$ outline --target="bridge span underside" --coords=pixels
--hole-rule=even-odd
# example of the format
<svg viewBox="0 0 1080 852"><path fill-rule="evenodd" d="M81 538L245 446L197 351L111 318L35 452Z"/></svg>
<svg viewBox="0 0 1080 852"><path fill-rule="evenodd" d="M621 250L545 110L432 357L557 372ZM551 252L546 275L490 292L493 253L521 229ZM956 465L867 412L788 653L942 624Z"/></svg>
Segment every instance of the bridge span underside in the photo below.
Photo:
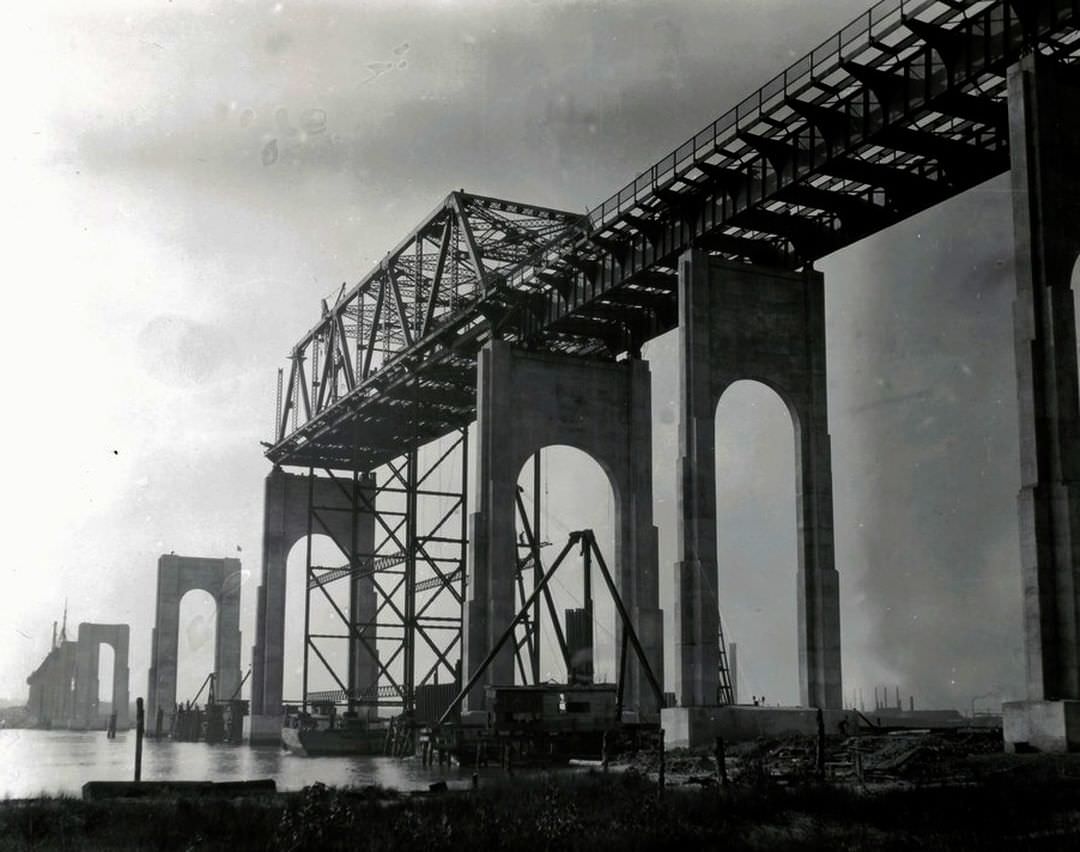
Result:
<svg viewBox="0 0 1080 852"><path fill-rule="evenodd" d="M520 351L570 358L636 361L645 342L677 326L681 328L683 501L677 610L676 690L682 706L706 706L714 693L716 653L714 563L715 504L705 479L711 453L700 443L707 402L737 374L776 386L797 421L800 536L800 665L803 701L828 708L840 704L839 621L832 549L832 508L819 278L812 262L1012 168L1017 250L1016 330L1024 489L1020 496L1030 697L1053 707L1020 712L1036 728L1052 717L1064 742L1067 717L1080 719L1080 682L1080 616L1072 590L1080 581L1080 469L1075 328L1069 279L1080 248L1076 67L1080 52L1080 0L988 0L900 3L883 1L585 215L454 192L371 273L323 307L323 316L292 350L269 460L279 465L369 471L478 418L477 358L494 340ZM780 280L789 289L770 304L760 294ZM702 303L711 305L706 336L699 321ZM751 317L759 333L732 318Z"/></svg>

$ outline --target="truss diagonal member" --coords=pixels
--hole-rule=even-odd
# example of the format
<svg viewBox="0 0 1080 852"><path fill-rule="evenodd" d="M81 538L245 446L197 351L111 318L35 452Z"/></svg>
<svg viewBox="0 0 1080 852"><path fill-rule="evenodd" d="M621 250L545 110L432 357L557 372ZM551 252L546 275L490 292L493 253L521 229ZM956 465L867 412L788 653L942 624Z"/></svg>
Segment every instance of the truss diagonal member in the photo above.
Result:
<svg viewBox="0 0 1080 852"><path fill-rule="evenodd" d="M422 592L437 588L445 587L459 580L463 574L462 569L459 567L448 574L425 579L416 583L415 588L415 592Z"/></svg>
<svg viewBox="0 0 1080 852"><path fill-rule="evenodd" d="M413 337L397 274L397 265L395 260L391 257L384 266L383 276L390 288L394 301L406 348L413 345Z"/></svg>
<svg viewBox="0 0 1080 852"><path fill-rule="evenodd" d="M383 307L385 299L385 284L380 282L377 288L376 301L371 324L366 330L368 337L366 342L364 359L361 379L366 380L371 374L371 369L375 347L380 329Z"/></svg>
<svg viewBox="0 0 1080 852"><path fill-rule="evenodd" d="M355 375L350 353L349 341L344 324L343 313L339 310L335 312L334 323L336 331L337 353L345 377L347 390L351 391L355 386Z"/></svg>
<svg viewBox="0 0 1080 852"><path fill-rule="evenodd" d="M294 397L297 384L298 366L298 359L303 360L303 355L295 351L290 358L290 366L288 382L284 397L277 438L278 442L283 440L288 432L288 423L289 415L295 404Z"/></svg>
<svg viewBox="0 0 1080 852"><path fill-rule="evenodd" d="M308 581L308 588L313 590L316 586L328 584L347 577L363 578L389 569L406 561L404 552L399 552L379 557L363 559L363 563L353 568L349 566L343 566L335 568L324 568L320 566L313 566L312 571L326 571L317 578L313 577Z"/></svg>
<svg viewBox="0 0 1080 852"><path fill-rule="evenodd" d="M527 616L537 598L547 586L551 579L573 547L580 541L582 533L572 532L566 544L551 566L531 592L507 627L472 675L446 709L437 724L443 725L467 694L478 682L508 639L512 637L519 622Z"/></svg>
<svg viewBox="0 0 1080 852"><path fill-rule="evenodd" d="M432 284L425 309L421 330L421 337L425 337L431 330L434 318L436 306L438 301L453 229L453 219L448 215L443 226Z"/></svg>
<svg viewBox="0 0 1080 852"><path fill-rule="evenodd" d="M481 294L487 292L489 286L488 275L468 217L466 209L460 192L453 192L451 196L453 208L457 215L458 226L465 240L469 256L479 281Z"/></svg>
<svg viewBox="0 0 1080 852"><path fill-rule="evenodd" d="M595 541L595 537L592 530L584 530L581 534L584 538L586 544L592 551L622 621L624 631L626 631L653 690L658 703L658 709L663 708L664 704L663 690L641 645L632 621L609 571L602 554Z"/></svg>

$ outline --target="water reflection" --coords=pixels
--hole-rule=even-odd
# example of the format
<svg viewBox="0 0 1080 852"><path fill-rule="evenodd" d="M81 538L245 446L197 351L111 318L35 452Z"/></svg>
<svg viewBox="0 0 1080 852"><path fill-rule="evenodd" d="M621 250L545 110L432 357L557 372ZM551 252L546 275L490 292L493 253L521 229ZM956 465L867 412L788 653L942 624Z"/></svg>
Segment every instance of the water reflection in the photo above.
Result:
<svg viewBox="0 0 1080 852"><path fill-rule="evenodd" d="M453 786L467 786L472 772L455 767L422 767L419 760L404 760L379 756L320 758L298 757L273 747L222 746L148 739L144 741L142 777L146 780L242 780L274 778L280 790L295 790L318 781L336 786L359 786L377 784L402 790L425 789L432 781L443 779ZM44 793L80 796L82 784L90 780L129 780L133 777L134 755L134 732L119 732L115 740L107 740L103 732L0 730L0 797L26 797ZM488 767L481 774L497 777L499 769Z"/></svg>

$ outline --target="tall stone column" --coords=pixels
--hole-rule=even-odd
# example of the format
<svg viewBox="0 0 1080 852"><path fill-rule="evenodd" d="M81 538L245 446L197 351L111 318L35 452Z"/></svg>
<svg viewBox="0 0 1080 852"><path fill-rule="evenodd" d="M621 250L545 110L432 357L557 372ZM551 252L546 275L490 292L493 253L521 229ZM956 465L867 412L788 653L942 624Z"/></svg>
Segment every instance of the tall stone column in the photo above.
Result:
<svg viewBox="0 0 1080 852"><path fill-rule="evenodd" d="M1009 70L1008 83L1017 287L1014 317L1019 413L1021 485L1019 507L1028 701L1005 705L1005 737L1007 746L1059 751L1080 749L1080 417L1075 306L1071 285L1080 251L1080 73L1033 53Z"/></svg>
<svg viewBox="0 0 1080 852"><path fill-rule="evenodd" d="M264 518L261 583L258 590L257 633L253 656L252 716L264 715L276 717L281 713L284 643L286 567L289 550L296 541L307 534L307 493L296 486L307 478L291 476L276 466L265 479Z"/></svg>
<svg viewBox="0 0 1080 852"><path fill-rule="evenodd" d="M178 670L179 640L179 610L182 594L179 589L176 565L165 555L158 560L157 575L155 625L152 632L152 649L147 716L148 720L156 720L156 714L160 710L168 720L175 713Z"/></svg>
<svg viewBox="0 0 1080 852"><path fill-rule="evenodd" d="M130 726L129 659L130 627L126 625L117 625L114 629L114 638L112 645L114 652L114 662L112 692L112 711L117 716L117 729L126 729Z"/></svg>
<svg viewBox="0 0 1080 852"><path fill-rule="evenodd" d="M81 624L79 631L79 639L76 654L74 710L71 727L78 730L84 730L90 728L95 720L95 713L99 688L98 670L99 662L99 643L90 639L86 624Z"/></svg>
<svg viewBox="0 0 1080 852"><path fill-rule="evenodd" d="M796 509L799 555L797 593L799 652L800 700L805 706L837 709L842 707L841 644L839 600L839 578L835 566L831 448L827 409L827 384L823 279L813 272L804 275L802 282L802 305L804 328L802 362L790 368L794 379L788 392L796 424Z"/></svg>
<svg viewBox="0 0 1080 852"><path fill-rule="evenodd" d="M711 706L717 703L719 610L718 601L715 452L715 413L710 336L709 264L703 257L692 256L680 262L679 307L679 424L677 560L674 579L675 693L680 707Z"/></svg>
<svg viewBox="0 0 1080 852"><path fill-rule="evenodd" d="M216 607L215 650L216 695L219 699L226 700L232 697L240 685L241 636L239 622L240 608L241 564L238 559L229 558L221 560L220 583L218 591L214 594Z"/></svg>
<svg viewBox="0 0 1080 852"><path fill-rule="evenodd" d="M521 464L507 430L513 429L514 410L512 365L509 344L494 340L479 353L477 365L477 432L474 455L477 511L469 517L468 580L463 629L463 678L466 682L476 673L484 659L515 614L514 567L517 559L514 514L517 475ZM514 684L514 661L512 645L508 641L496 655L483 677L465 698L463 711L484 711L484 683Z"/></svg>

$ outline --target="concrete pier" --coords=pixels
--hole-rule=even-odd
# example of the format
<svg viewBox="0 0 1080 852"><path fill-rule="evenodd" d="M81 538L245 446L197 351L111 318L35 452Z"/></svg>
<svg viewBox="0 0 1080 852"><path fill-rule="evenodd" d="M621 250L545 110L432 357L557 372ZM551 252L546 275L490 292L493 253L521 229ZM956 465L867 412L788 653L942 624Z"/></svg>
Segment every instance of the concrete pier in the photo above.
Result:
<svg viewBox="0 0 1080 852"><path fill-rule="evenodd" d="M1080 478L1080 409L1078 391L1076 319L1072 283L1080 256L1080 112L1080 74L1034 52L1010 69L1008 82L1012 187L1016 256L1016 294L1014 316L1019 413L1021 485L1019 504L1027 682L1027 700L1003 705L1006 746L1009 750L1029 748L1052 751L1080 750Z"/></svg>
<svg viewBox="0 0 1080 852"><path fill-rule="evenodd" d="M773 389L787 405L794 422L797 473L799 674L801 703L807 707L839 708L842 702L838 580L834 565L831 459L827 414L823 278L818 272L795 273L726 262L692 250L682 256L679 266L679 329L680 389L678 557L675 567L675 692L680 708L710 707L717 705L719 602L717 598L716 487L714 434L716 406L727 387L742 379L756 380ZM694 712L685 727L710 715ZM702 743L712 735L701 730Z"/></svg>
<svg viewBox="0 0 1080 852"><path fill-rule="evenodd" d="M189 592L196 589L206 591L214 598L216 611L215 629L214 670L217 696L226 699L232 697L239 687L241 639L239 625L241 569L239 560L169 555L161 555L158 562L155 626L152 633L151 662L148 679L148 717L154 719L159 710L164 713L166 731L170 727L177 701L177 672L179 641L179 616L181 599Z"/></svg>
<svg viewBox="0 0 1080 852"><path fill-rule="evenodd" d="M251 714L247 723L250 742L280 742L282 711L287 558L292 547L309 534L329 536L339 549L341 563L347 563L352 553L369 561L374 547L374 515L364 508L373 506L374 476L366 473L359 479L358 493L354 494L351 475L312 477L288 473L275 466L265 481L264 521L261 582L258 590L255 643L252 654ZM376 683L378 673L377 659L367 649L376 647L377 636L373 626L366 628L364 644L352 639L350 687L363 690ZM350 611L358 624L374 625L376 603L371 576L352 579Z"/></svg>
<svg viewBox="0 0 1080 852"><path fill-rule="evenodd" d="M74 716L74 685L76 661L77 641L61 639L27 680L30 689L27 708L34 725L45 727L58 727L67 726Z"/></svg>
<svg viewBox="0 0 1080 852"><path fill-rule="evenodd" d="M74 703L70 726L77 729L90 729L105 721L98 713L100 646L108 643L114 651L113 675L111 694L112 710L117 716L117 727L125 729L130 726L129 711L129 655L130 627L125 624L110 624L80 623L75 654Z"/></svg>
<svg viewBox="0 0 1080 852"><path fill-rule="evenodd" d="M471 677L516 613L514 589L515 539L515 489L522 466L537 451L551 445L567 445L585 452L604 469L613 490L616 509L614 559L608 558L617 587L657 679L663 682L662 615L659 605L657 533L652 514L650 375L648 365L639 359L620 364L520 351L501 341L491 341L479 354L477 383L476 512L470 517L469 580L464 629L464 677ZM637 659L629 657L625 706L649 718L658 718L660 709ZM484 684L514 684L513 650L508 643L493 661L481 683L466 697L466 711L484 710Z"/></svg>

